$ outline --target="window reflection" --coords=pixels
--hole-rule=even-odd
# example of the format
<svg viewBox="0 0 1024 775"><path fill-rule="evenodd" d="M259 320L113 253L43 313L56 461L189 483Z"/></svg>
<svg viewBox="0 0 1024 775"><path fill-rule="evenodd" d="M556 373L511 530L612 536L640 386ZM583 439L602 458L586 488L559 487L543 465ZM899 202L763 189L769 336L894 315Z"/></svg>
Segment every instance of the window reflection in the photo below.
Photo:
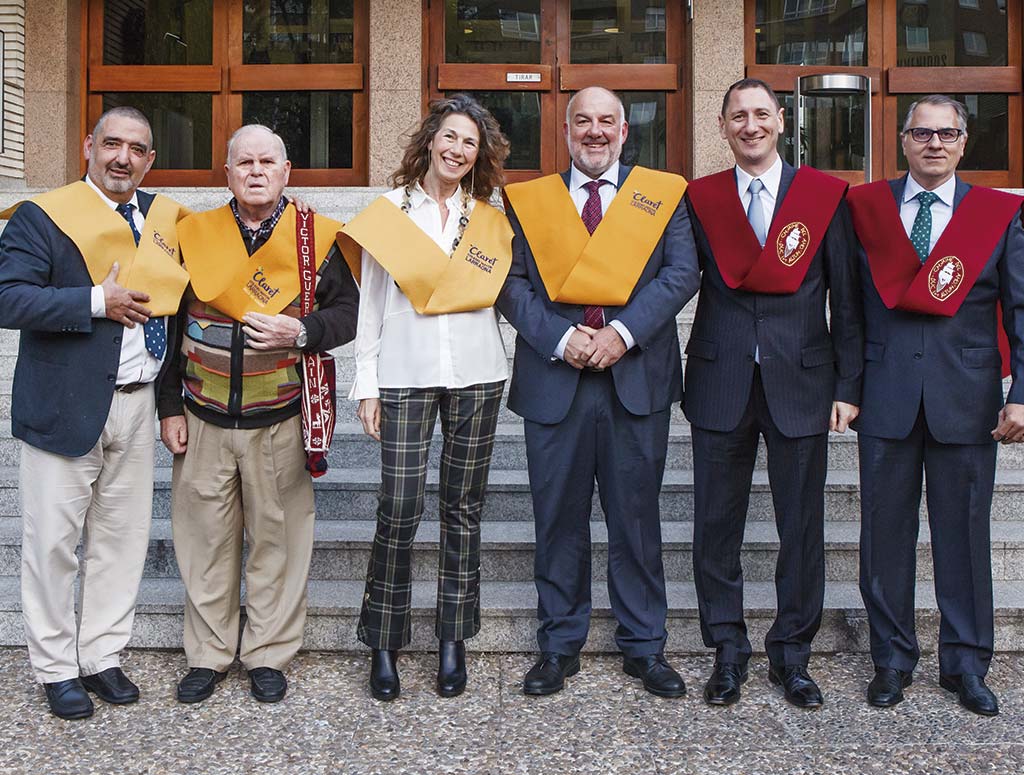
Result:
<svg viewBox="0 0 1024 775"><path fill-rule="evenodd" d="M664 0L647 0L644 4L630 0L574 0L571 5L570 59L574 63L626 63L659 64L666 62L666 25Z"/></svg>
<svg viewBox="0 0 1024 775"><path fill-rule="evenodd" d="M847 66L866 66L866 7L863 1L852 0L757 0L755 10L756 63L761 64L789 64Z"/></svg>
<svg viewBox="0 0 1024 775"><path fill-rule="evenodd" d="M212 0L134 0L130 2L114 2L108 0L103 7L103 64L109 65L212 65Z"/></svg>
<svg viewBox="0 0 1024 775"><path fill-rule="evenodd" d="M301 169L352 168L352 94L348 92L300 92L253 92L243 94L243 123L259 123L268 126L281 136L285 143L293 168Z"/></svg>
<svg viewBox="0 0 1024 775"><path fill-rule="evenodd" d="M334 64L354 62L353 0L246 0L243 4L243 60L245 64Z"/></svg>
<svg viewBox="0 0 1024 775"><path fill-rule="evenodd" d="M897 7L897 65L904 67L988 66L1005 66L1008 60L1006 7L991 0L899 0Z"/></svg>
<svg viewBox="0 0 1024 775"><path fill-rule="evenodd" d="M445 8L445 61L449 63L503 63L536 64L540 62L540 0L447 0Z"/></svg>

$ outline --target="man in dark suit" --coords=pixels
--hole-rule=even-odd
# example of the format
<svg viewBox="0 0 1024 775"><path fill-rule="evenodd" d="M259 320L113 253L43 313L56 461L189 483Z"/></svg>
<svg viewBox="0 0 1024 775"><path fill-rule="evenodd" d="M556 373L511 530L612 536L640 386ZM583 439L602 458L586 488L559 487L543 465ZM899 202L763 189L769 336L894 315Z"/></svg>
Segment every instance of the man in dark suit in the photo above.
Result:
<svg viewBox="0 0 1024 775"><path fill-rule="evenodd" d="M523 691L534 696L556 692L579 667L578 655L587 637L591 608L590 513L595 476L608 527L609 556L608 587L612 609L618 621L615 639L624 656L624 671L641 679L648 692L676 698L685 692L682 680L663 658L667 609L663 569L658 498L665 464L671 405L681 397L681 366L675 316L695 291L699 280L690 226L681 198L685 183L679 177L618 164L627 131L622 102L608 90L591 86L570 99L564 129L573 166L565 174L507 189L514 208L513 268L496 305L518 332L508 406L523 417L536 530L535 578L539 596L538 614L541 658L526 675ZM567 254L570 233L589 246L616 234L622 250L614 255L598 255L587 265L595 278L607 277L616 265L635 262L635 281L599 291L622 295L618 305L599 304L597 298L554 302L540 248L551 263L578 258ZM529 220L524 215L538 183L550 192L552 208ZM675 192L674 197L649 197L649 204L639 200L647 177ZM655 212L668 220L653 231L641 220ZM637 228L624 227L619 215L641 219ZM647 239L642 255L628 244Z"/></svg>
<svg viewBox="0 0 1024 775"><path fill-rule="evenodd" d="M994 645L989 523L998 442L1019 442L1024 436L1024 244L1019 197L966 184L954 174L966 146L967 111L961 103L943 95L930 95L911 105L901 135L910 173L897 180L872 183L850 192L849 203L861 249L861 270L866 328L864 384L861 415L855 424L859 441L862 520L860 585L868 616L875 674L866 694L870 704L886 708L900 702L921 654L915 634L916 548L923 472L926 477L936 596L940 613L939 654L941 686L958 694L961 703L976 714L997 715L997 699L984 683ZM996 332L1002 324L1009 338L1013 380L1004 406Z"/></svg>
<svg viewBox="0 0 1024 775"><path fill-rule="evenodd" d="M724 706L738 701L751 650L743 614L743 583L740 556L759 435L766 440L769 477L780 541L776 572L778 614L765 639L771 682L782 685L787 700L800 707L819 707L824 699L807 670L812 640L820 624L824 592L823 521L828 429L843 432L858 412L862 363L862 325L848 212L842 201L845 184L808 168L797 171L779 157L776 144L783 129L783 112L770 86L753 78L733 83L723 100L719 131L734 153L735 168L692 182L687 195L702 272L700 295L687 352L684 409L691 426L694 461L694 569L703 641L717 650L714 670L703 691L706 703ZM826 322L826 297L832 322Z"/></svg>
<svg viewBox="0 0 1024 775"><path fill-rule="evenodd" d="M112 704L126 704L138 700L138 689L119 668L119 653L130 637L136 596L148 544L152 497L154 438L154 381L163 358L154 354L160 336L150 323L149 295L118 285L119 268L133 259L131 253L118 254L102 282L95 282L97 264L108 266L112 257L100 247L82 248L81 216L87 217L85 230L118 238L132 249L155 197L136 190L154 160L152 131L146 117L134 108L116 108L104 114L83 144L88 170L85 180L21 205L0 237L0 326L22 330L11 398L13 435L22 440L20 474L23 525L22 602L29 656L38 682L43 683L51 711L61 718L83 718L94 712L86 688ZM58 223L78 223L74 241ZM75 552L80 538L84 538L81 571ZM77 627L74 583L79 575Z"/></svg>

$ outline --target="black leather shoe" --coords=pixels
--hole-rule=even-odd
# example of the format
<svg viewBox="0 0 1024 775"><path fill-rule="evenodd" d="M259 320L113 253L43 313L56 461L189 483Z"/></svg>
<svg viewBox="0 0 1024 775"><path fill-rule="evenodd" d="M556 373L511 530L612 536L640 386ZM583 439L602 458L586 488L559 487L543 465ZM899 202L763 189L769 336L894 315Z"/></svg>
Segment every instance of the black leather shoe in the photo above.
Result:
<svg viewBox="0 0 1024 775"><path fill-rule="evenodd" d="M740 699L741 691L741 685L748 680L748 672L746 664L722 662L716 662L713 671L704 688L703 695L705 702L710 705L723 706L734 704Z"/></svg>
<svg viewBox="0 0 1024 775"><path fill-rule="evenodd" d="M940 686L945 689L958 695L960 704L974 713L985 716L995 716L999 714L998 702L994 693L985 685L983 676L969 674L953 675L940 675Z"/></svg>
<svg viewBox="0 0 1024 775"><path fill-rule="evenodd" d="M276 703L283 699L287 690L287 681L282 671L268 667L259 667L248 670L250 686L252 696L261 703Z"/></svg>
<svg viewBox="0 0 1024 775"><path fill-rule="evenodd" d="M782 686L786 700L797 707L811 709L820 708L823 704L823 698L820 689L809 675L806 668L801 665L792 665L779 667L772 665L769 669L769 679L772 684Z"/></svg>
<svg viewBox="0 0 1024 775"><path fill-rule="evenodd" d="M382 701L392 701L400 695L400 683L397 668L397 660L398 652L394 650L383 650L373 649L371 660L370 686L371 694L375 699Z"/></svg>
<svg viewBox="0 0 1024 775"><path fill-rule="evenodd" d="M194 703L202 701L208 698L212 695L217 684L224 680L228 673L206 668L191 668L186 676L182 678L177 687L177 700L183 703Z"/></svg>
<svg viewBox="0 0 1024 775"><path fill-rule="evenodd" d="M892 707L904 700L903 689L912 685L912 674L901 670L875 666L875 675L867 687L867 700L870 705L883 708Z"/></svg>
<svg viewBox="0 0 1024 775"><path fill-rule="evenodd" d="M463 641L441 641L439 649L439 666L437 678L437 690L439 695L443 697L454 697L463 693L467 680L467 674L465 660L465 647Z"/></svg>
<svg viewBox="0 0 1024 775"><path fill-rule="evenodd" d="M61 681L43 684L48 703L52 714L62 719L69 720L86 718L92 715L94 711L94 707L79 678L74 678Z"/></svg>
<svg viewBox="0 0 1024 775"><path fill-rule="evenodd" d="M81 682L85 689L96 694L102 700L111 704L128 704L136 702L139 698L139 689L123 672L119 667L111 667L96 674L88 676L81 676Z"/></svg>
<svg viewBox="0 0 1024 775"><path fill-rule="evenodd" d="M553 694L563 689L565 678L572 676L579 672L580 664L578 655L564 655L546 651L527 673L524 679L523 690L525 694L533 696L541 696Z"/></svg>
<svg viewBox="0 0 1024 775"><path fill-rule="evenodd" d="M636 658L624 657L623 664L623 671L628 675L641 679L645 690L657 696L667 698L677 698L685 695L685 685L681 677L668 663L663 654L656 654Z"/></svg>

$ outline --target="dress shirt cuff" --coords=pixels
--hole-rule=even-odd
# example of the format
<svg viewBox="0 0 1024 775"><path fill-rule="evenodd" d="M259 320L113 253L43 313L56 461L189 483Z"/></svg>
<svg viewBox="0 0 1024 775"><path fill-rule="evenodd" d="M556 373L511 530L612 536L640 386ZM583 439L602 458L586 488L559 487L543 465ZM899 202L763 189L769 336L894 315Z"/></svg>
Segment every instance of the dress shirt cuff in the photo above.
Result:
<svg viewBox="0 0 1024 775"><path fill-rule="evenodd" d="M610 321L608 324L618 332L622 338L626 346L627 351L631 349L635 346L635 341L625 324L616 319Z"/></svg>
<svg viewBox="0 0 1024 775"><path fill-rule="evenodd" d="M105 293L102 286L97 285L92 287L91 292L91 317L96 318L102 318L106 316L105 299Z"/></svg>
<svg viewBox="0 0 1024 775"><path fill-rule="evenodd" d="M554 351L553 356L560 360L564 360L564 351L571 336L576 329L575 327L569 327L558 343Z"/></svg>
<svg viewBox="0 0 1024 775"><path fill-rule="evenodd" d="M379 388L377 376L377 365L375 361L371 366L357 368L356 378L349 393L348 398L351 400L360 400L370 398L379 398Z"/></svg>

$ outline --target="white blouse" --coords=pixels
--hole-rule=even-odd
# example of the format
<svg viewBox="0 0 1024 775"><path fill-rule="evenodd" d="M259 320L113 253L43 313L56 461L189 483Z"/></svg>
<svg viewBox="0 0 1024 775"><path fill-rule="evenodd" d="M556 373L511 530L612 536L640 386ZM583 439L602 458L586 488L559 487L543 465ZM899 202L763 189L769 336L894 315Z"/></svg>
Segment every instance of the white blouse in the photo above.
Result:
<svg viewBox="0 0 1024 775"><path fill-rule="evenodd" d="M494 308L439 315L419 315L389 273L364 249L362 256L359 310L355 343L356 377L348 397L355 400L379 397L379 388L441 387L454 388L505 380L508 376L507 360ZM442 229L439 205L417 184L411 191L408 216L447 254L457 234L459 217L463 213L461 189L446 201L449 215ZM397 206L401 205L403 188L397 188L383 195ZM476 204L470 200L469 211Z"/></svg>

